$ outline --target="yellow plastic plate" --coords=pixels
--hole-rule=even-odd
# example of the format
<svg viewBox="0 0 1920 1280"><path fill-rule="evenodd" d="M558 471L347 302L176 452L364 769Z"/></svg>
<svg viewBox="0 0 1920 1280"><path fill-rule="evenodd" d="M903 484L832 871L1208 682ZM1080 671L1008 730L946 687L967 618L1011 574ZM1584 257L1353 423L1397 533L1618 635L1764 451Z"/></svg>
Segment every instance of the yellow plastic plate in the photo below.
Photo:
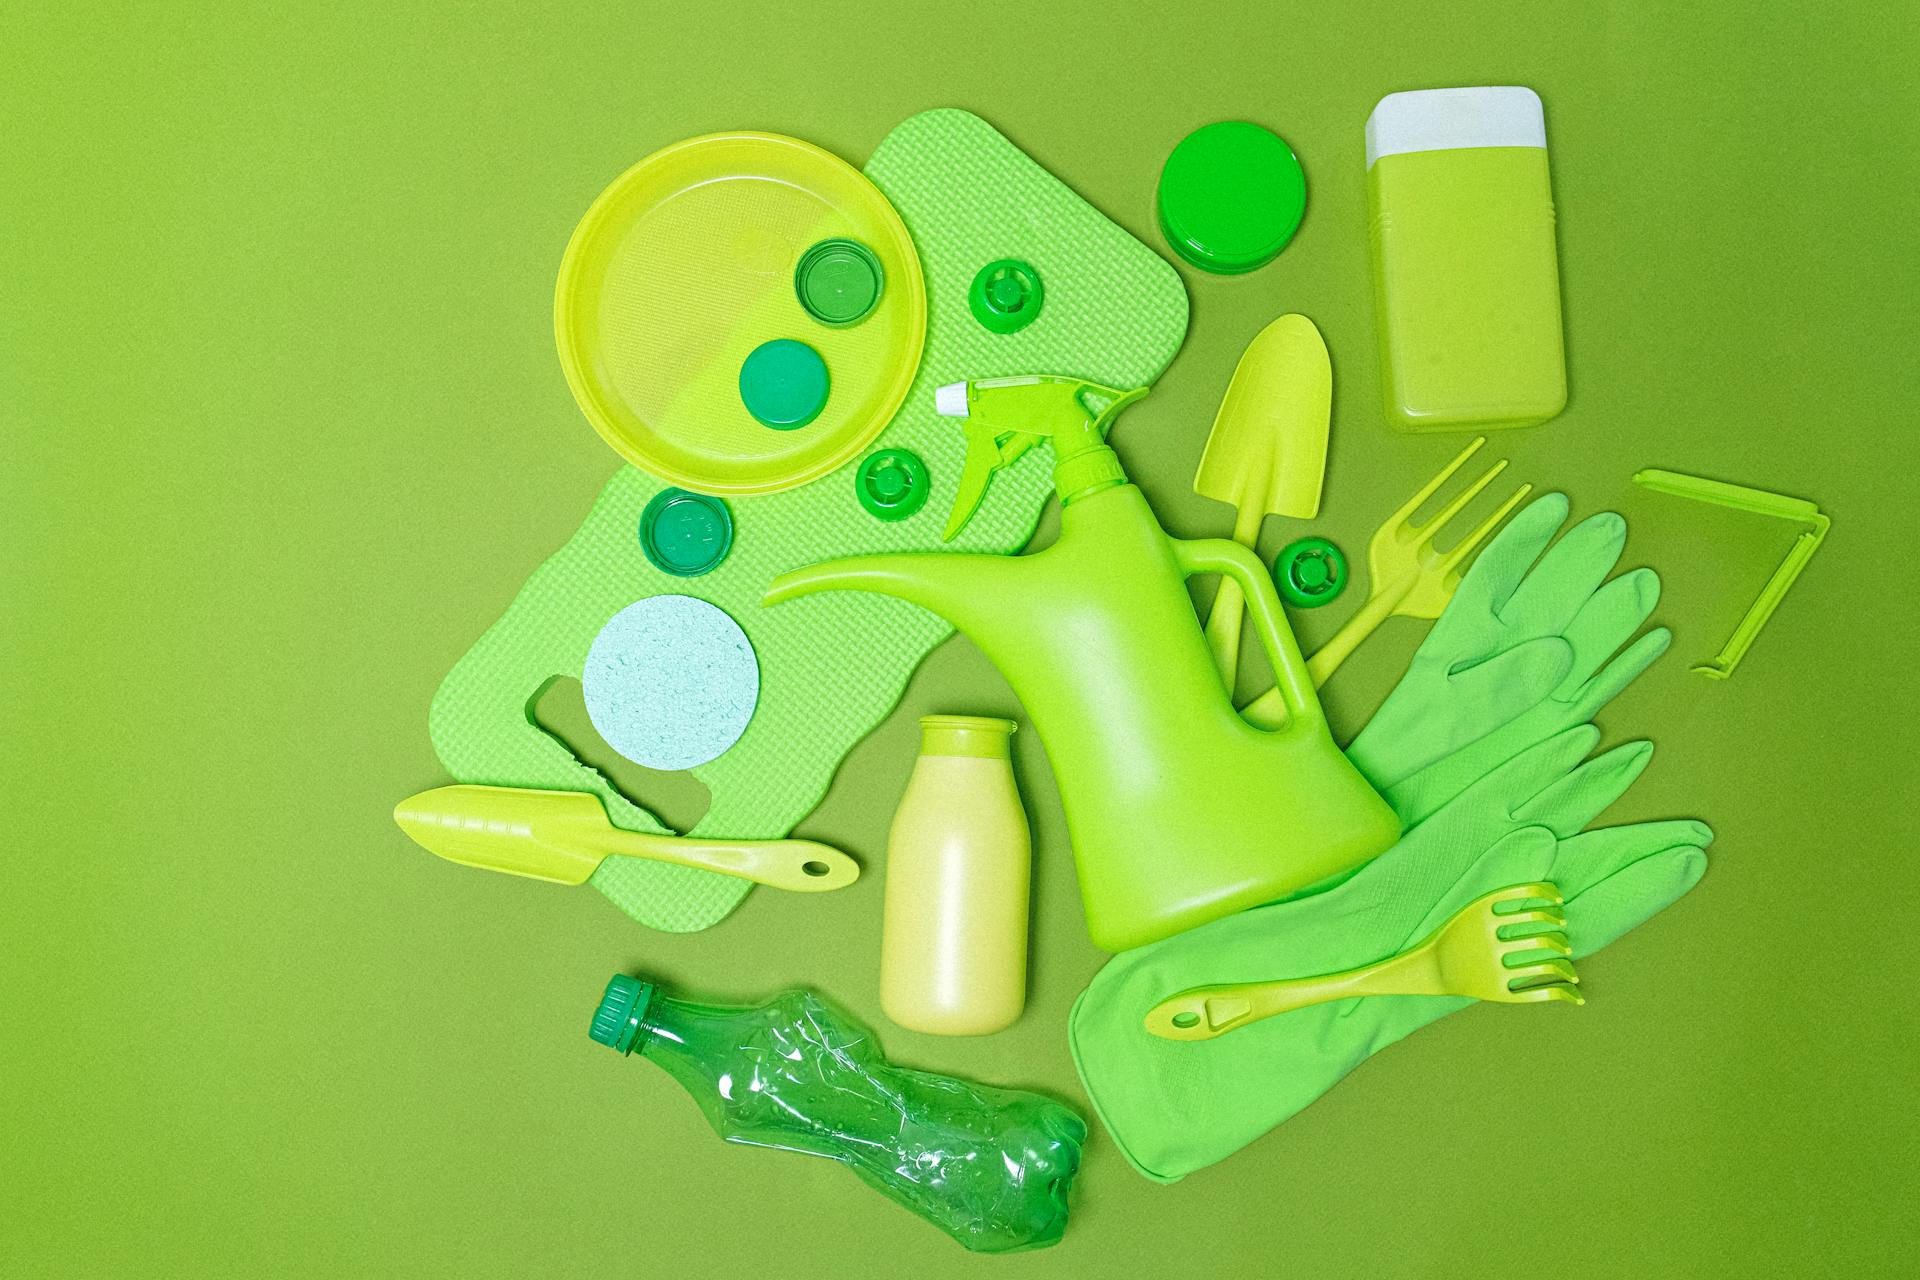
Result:
<svg viewBox="0 0 1920 1280"><path fill-rule="evenodd" d="M558 350L572 393L599 434L628 461L680 487L723 496L779 492L821 477L857 455L893 418L915 375L925 337L926 299L920 264L907 230L885 197L856 169L822 149L787 136L729 132L690 139L656 152L622 175L589 208L565 251L556 292L555 321ZM808 343L825 359L830 381L828 400L817 418L797 430L774 430L751 417L741 399L737 377L749 352L780 337ZM807 314L794 291L794 270L807 248L831 236L859 240L880 259L885 284L875 309L852 327L828 327Z"/></svg>

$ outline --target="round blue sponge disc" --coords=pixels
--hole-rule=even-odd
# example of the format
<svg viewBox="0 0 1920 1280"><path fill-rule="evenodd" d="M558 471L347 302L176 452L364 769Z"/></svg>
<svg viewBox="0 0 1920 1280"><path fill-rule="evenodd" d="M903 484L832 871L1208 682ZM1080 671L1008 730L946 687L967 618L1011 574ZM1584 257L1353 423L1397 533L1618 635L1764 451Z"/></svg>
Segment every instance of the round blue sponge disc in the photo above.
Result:
<svg viewBox="0 0 1920 1280"><path fill-rule="evenodd" d="M693 767L718 757L741 737L753 715L759 691L759 666L746 634L728 614L706 601L683 595L662 595L643 599L622 609L602 628L591 647L581 676L586 708L597 733L620 755L649 768L669 771Z"/></svg>

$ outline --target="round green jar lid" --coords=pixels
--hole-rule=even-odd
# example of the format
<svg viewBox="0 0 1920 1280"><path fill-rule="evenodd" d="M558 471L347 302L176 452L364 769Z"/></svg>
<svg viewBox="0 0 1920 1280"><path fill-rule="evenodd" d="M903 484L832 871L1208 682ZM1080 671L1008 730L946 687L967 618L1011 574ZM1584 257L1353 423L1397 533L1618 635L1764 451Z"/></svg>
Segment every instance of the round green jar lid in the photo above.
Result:
<svg viewBox="0 0 1920 1280"><path fill-rule="evenodd" d="M826 364L815 348L793 339L775 339L756 347L744 360L739 375L739 389L744 404L754 418L766 426L782 430L797 429L812 421L825 405L830 385Z"/></svg>
<svg viewBox="0 0 1920 1280"><path fill-rule="evenodd" d="M638 533L641 547L648 560L662 571L682 578L703 575L720 564L730 551L733 529L729 508L720 498L669 487L652 497L641 514Z"/></svg>
<svg viewBox="0 0 1920 1280"><path fill-rule="evenodd" d="M794 286L800 304L813 318L829 326L842 327L856 324L873 311L883 291L884 273L879 258L865 245L853 239L831 238L813 245L800 259L795 271Z"/></svg>
<svg viewBox="0 0 1920 1280"><path fill-rule="evenodd" d="M1349 575L1344 555L1335 544L1323 538L1309 537L1295 541L1282 549L1275 561L1274 575L1278 591L1285 602L1299 608L1315 608L1331 602L1341 594L1346 587Z"/></svg>
<svg viewBox="0 0 1920 1280"><path fill-rule="evenodd" d="M1247 122L1227 121L1209 124L1188 135L1174 149L1163 166L1158 189L1159 222L1170 247L1192 265L1217 274L1240 274L1263 266L1279 254L1297 230L1305 210L1305 178L1299 162L1285 141L1271 131Z"/></svg>
<svg viewBox="0 0 1920 1280"><path fill-rule="evenodd" d="M1016 332L1030 325L1038 316L1044 302L1044 289L1039 274L1029 263L1015 259L1001 259L990 262L975 275L969 290L969 307L975 319L992 333L1005 334Z"/></svg>
<svg viewBox="0 0 1920 1280"><path fill-rule="evenodd" d="M924 505L930 491L929 473L923 461L909 450L889 449L876 452L863 461L856 475L856 495L862 507L878 519L890 522L904 520L919 511Z"/></svg>

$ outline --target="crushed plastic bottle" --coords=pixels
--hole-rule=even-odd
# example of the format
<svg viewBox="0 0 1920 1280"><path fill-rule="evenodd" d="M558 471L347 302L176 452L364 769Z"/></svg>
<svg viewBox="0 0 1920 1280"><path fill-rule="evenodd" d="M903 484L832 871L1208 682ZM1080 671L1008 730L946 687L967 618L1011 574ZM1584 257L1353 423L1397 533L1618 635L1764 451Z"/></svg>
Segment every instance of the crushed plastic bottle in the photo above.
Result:
<svg viewBox="0 0 1920 1280"><path fill-rule="evenodd" d="M618 974L608 984L589 1031L595 1041L627 1053L638 1052L667 1071L698 1102L712 1128L727 1141L822 1156L845 1164L870 1186L939 1227L970 1250L992 1253L1041 1247L1058 1241L1067 1224L1069 1191L1087 1132L1083 1119L1066 1106L1027 1092L987 1086L891 1065L865 1027L812 991L792 990L759 1007L696 1004L659 995L652 983Z"/></svg>

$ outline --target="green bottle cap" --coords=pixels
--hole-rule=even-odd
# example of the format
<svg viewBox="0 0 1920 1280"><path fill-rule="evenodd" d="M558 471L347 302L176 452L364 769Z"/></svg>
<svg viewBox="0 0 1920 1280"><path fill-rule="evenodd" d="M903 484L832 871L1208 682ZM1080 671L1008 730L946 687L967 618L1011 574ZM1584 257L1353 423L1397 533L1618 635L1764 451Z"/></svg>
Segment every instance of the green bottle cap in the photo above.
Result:
<svg viewBox="0 0 1920 1280"><path fill-rule="evenodd" d="M1000 259L989 263L976 274L969 289L969 307L976 320L989 331L1000 334L1010 334L1028 326L1037 318L1044 302L1044 288L1037 272L1029 263L1015 259Z"/></svg>
<svg viewBox="0 0 1920 1280"><path fill-rule="evenodd" d="M1284 602L1299 608L1316 608L1331 602L1344 591L1349 575L1344 554L1330 541L1316 536L1297 540L1282 549L1275 561L1274 575L1278 591Z"/></svg>
<svg viewBox="0 0 1920 1280"><path fill-rule="evenodd" d="M632 1053L640 1034L644 1018L654 991L653 985L624 974L616 974L609 981L593 1016L589 1031L591 1040L625 1053Z"/></svg>
<svg viewBox="0 0 1920 1280"><path fill-rule="evenodd" d="M1228 121L1207 125L1191 133L1176 146L1163 167L1158 190L1159 221L1165 238L1176 253L1194 266L1218 274L1240 274L1264 265L1280 253L1299 226L1305 206L1305 178L1295 154L1279 136L1250 122Z"/></svg>
<svg viewBox="0 0 1920 1280"><path fill-rule="evenodd" d="M874 310L883 290L884 274L879 258L865 245L853 239L831 238L813 245L800 259L795 272L794 285L799 302L811 317L829 326L842 327L858 323Z"/></svg>
<svg viewBox="0 0 1920 1280"><path fill-rule="evenodd" d="M907 519L924 507L930 490L930 478L926 466L916 454L904 449L889 449L876 452L864 460L856 474L856 494L861 506L879 520L891 522Z"/></svg>
<svg viewBox="0 0 1920 1280"><path fill-rule="evenodd" d="M643 510L637 530L641 547L648 560L663 572L680 577L695 577L709 572L725 559L730 549L733 529L729 508L720 498L669 487L654 496Z"/></svg>
<svg viewBox="0 0 1920 1280"><path fill-rule="evenodd" d="M739 376L739 389L744 404L753 417L766 426L782 430L797 429L814 420L826 403L829 386L828 370L819 353L805 343L790 339L777 339L758 346L743 362Z"/></svg>

